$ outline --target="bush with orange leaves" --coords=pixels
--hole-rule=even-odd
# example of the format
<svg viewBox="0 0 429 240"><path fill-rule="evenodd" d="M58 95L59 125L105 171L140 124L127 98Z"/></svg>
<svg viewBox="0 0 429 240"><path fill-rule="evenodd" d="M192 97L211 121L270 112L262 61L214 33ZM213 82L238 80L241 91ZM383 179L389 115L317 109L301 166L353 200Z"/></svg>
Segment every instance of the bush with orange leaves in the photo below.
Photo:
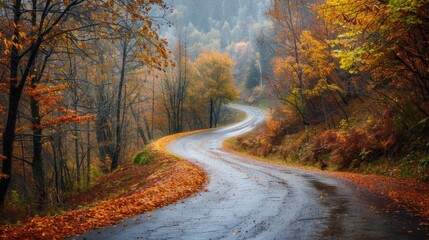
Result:
<svg viewBox="0 0 429 240"><path fill-rule="evenodd" d="M287 108L281 107L277 107L269 113L269 116L264 125L251 136L237 138L237 144L241 149L249 151L250 153L254 155L267 157L268 155L277 153L282 151L282 145L284 141L285 136L298 133L303 128L299 117L294 114L294 112Z"/></svg>
<svg viewBox="0 0 429 240"><path fill-rule="evenodd" d="M363 124L357 127L349 129L346 122L342 122L340 130L328 130L316 135L313 139L311 160L315 162L329 163L336 165L338 169L356 168L360 166L362 162L369 161L375 157L385 153L397 142L397 138L393 128L393 117L389 114L385 114L383 118L376 121L374 121L370 118Z"/></svg>
<svg viewBox="0 0 429 240"><path fill-rule="evenodd" d="M403 143L408 141L405 135L401 134L401 127L398 127L398 123L395 119L393 114L388 110L380 116L375 117L369 116L366 120L350 123L343 120L336 129L320 130L321 126L312 126L304 131L299 116L298 117L290 113L287 109L277 109L271 112L271 117L266 121L265 125L251 135L238 138L235 145L253 155L267 157L269 156L290 162L298 162L313 165L319 165L339 170L360 168L381 157L387 157L397 159L405 152L410 149L404 149Z"/></svg>

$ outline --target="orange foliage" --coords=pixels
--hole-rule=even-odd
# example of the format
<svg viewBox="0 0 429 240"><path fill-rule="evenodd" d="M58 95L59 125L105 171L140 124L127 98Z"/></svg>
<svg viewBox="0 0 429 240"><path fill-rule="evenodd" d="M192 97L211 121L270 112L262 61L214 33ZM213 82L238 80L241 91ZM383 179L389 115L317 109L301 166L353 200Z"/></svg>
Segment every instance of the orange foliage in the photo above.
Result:
<svg viewBox="0 0 429 240"><path fill-rule="evenodd" d="M60 116L60 117L53 119L47 122L46 125L53 126L53 125L57 125L61 123L79 122L83 122L89 120L94 120L95 118L94 116L89 114L81 116L76 115L78 114L74 114L72 115Z"/></svg>
<svg viewBox="0 0 429 240"><path fill-rule="evenodd" d="M331 172L329 173L352 182L369 189L377 194L385 196L389 198L394 202L394 206L387 206L392 210L397 209L400 207L405 209L412 214L423 218L421 225L429 225L429 185L426 183L417 181L416 179L409 179L390 177L386 176L368 175L340 172Z"/></svg>
<svg viewBox="0 0 429 240"><path fill-rule="evenodd" d="M10 176L6 174L0 173L0 179L6 179L10 177Z"/></svg>
<svg viewBox="0 0 429 240"><path fill-rule="evenodd" d="M48 95L53 96L60 94L61 94L61 91L67 88L69 88L69 85L67 84L61 84L49 86L43 86L42 84L38 84L35 88L26 88L25 91L29 96L34 98L38 100L44 96Z"/></svg>
<svg viewBox="0 0 429 240"><path fill-rule="evenodd" d="M30 220L20 227L4 226L0 227L0 239L61 239L71 236L80 234L93 229L109 226L118 222L125 218L146 212L173 203L182 198L186 197L199 190L205 184L206 180L204 172L191 163L177 159L172 156L165 153L165 147L168 143L176 138L190 133L180 134L166 137L153 144L152 148L158 159L169 159L174 164L151 175L148 179L155 182L154 185L137 191L133 194L115 199L104 201L95 206L80 210L69 211L62 215L51 217L36 217Z"/></svg>
<svg viewBox="0 0 429 240"><path fill-rule="evenodd" d="M368 122L358 128L347 130L328 130L316 135L313 139L312 152L312 156L310 160L315 161L323 160L321 158L323 154L330 154L330 161L338 165L338 169L345 169L349 167L358 167L361 162L369 160L373 156L386 151L393 145L396 143L396 138L392 128L392 118L390 115L386 115L384 119L379 120L376 122ZM350 166L354 160L356 166Z"/></svg>

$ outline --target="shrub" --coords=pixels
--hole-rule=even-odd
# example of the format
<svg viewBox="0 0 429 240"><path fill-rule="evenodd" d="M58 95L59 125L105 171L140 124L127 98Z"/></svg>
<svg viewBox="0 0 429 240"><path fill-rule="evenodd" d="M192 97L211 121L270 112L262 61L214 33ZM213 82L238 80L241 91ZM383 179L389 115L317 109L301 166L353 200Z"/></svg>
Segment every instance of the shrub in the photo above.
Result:
<svg viewBox="0 0 429 240"><path fill-rule="evenodd" d="M133 163L143 165L147 164L153 160L155 159L155 157L154 153L151 152L150 149L146 148L144 149L135 155L134 154L133 160L132 158Z"/></svg>
<svg viewBox="0 0 429 240"><path fill-rule="evenodd" d="M375 155L387 152L397 141L393 127L393 119L391 114L386 113L382 119L375 121L370 118L365 123L353 128L346 128L342 127L338 130L327 130L317 135L313 138L312 153L311 160L315 162L322 160L322 158L328 154L331 157L329 162L336 164L338 169L353 168L358 167L361 162L371 160Z"/></svg>
<svg viewBox="0 0 429 240"><path fill-rule="evenodd" d="M341 137L339 137L337 143L334 145L335 147L332 152L332 161L337 164L339 169L343 169L348 168L353 161L359 161L363 160L361 156L362 149L369 149L372 147L369 143L369 139L367 134L361 131L353 129L348 132L340 132Z"/></svg>
<svg viewBox="0 0 429 240"><path fill-rule="evenodd" d="M333 130L327 130L315 136L314 137L313 139L312 152L310 161L316 162L319 161L321 156L324 155L331 153L333 149L334 149L338 139L337 132Z"/></svg>

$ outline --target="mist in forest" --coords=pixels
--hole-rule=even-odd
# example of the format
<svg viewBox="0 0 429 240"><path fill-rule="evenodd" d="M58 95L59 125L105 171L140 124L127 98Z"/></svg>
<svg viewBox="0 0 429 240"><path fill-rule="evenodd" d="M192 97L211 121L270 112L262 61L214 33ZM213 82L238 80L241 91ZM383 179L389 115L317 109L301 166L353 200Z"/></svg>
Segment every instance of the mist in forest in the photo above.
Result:
<svg viewBox="0 0 429 240"><path fill-rule="evenodd" d="M166 29L163 34L170 44L174 43L177 30L185 31L191 46L190 48L191 56L195 57L202 52L210 50L221 52L225 51L229 53L232 57L237 58L237 54L247 48L252 48L252 43L254 46L255 36L263 24L269 24L264 14L270 4L269 0L175 0L170 2L173 12L169 19L174 27Z"/></svg>
<svg viewBox="0 0 429 240"><path fill-rule="evenodd" d="M256 132L230 141L232 149L279 162L329 170L386 175L390 178L364 177L369 190L384 183L381 194L399 204L395 209L411 209L410 215L424 219L418 226L429 225L428 196L425 185L429 180L429 34L429 0L368 1L330 0L177 0L142 1L107 0L27 1L0 1L0 238L11 239L61 239L118 221L156 207L152 199L159 199L159 206L164 206L185 195L178 194L177 186L184 186L182 194L190 194L188 179L204 185L203 173L194 178L184 173L187 168L175 158L167 161L166 143L175 137L161 138L167 135L195 130L222 127L243 118L225 106L237 102L259 107L266 111L267 120ZM155 184L171 182L164 190L173 189L169 198ZM412 237L414 230L405 232L403 236ZM156 189L148 195L145 189Z"/></svg>

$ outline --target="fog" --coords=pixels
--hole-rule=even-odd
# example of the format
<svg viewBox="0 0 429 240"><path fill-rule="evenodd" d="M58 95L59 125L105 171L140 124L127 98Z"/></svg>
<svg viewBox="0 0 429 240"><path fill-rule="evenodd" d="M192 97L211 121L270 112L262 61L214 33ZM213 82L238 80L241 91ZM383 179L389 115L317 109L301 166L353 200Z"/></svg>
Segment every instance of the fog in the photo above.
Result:
<svg viewBox="0 0 429 240"><path fill-rule="evenodd" d="M163 33L164 37L170 42L170 46L174 45L176 30L179 28L186 32L190 46L191 57L195 57L202 52L212 50L221 52L226 51L233 57L236 58L245 51L252 49L255 41L254 37L261 27L268 23L265 16L265 12L270 4L270 0L173 0L168 3L172 6L173 11L169 18L174 27L166 29Z"/></svg>

